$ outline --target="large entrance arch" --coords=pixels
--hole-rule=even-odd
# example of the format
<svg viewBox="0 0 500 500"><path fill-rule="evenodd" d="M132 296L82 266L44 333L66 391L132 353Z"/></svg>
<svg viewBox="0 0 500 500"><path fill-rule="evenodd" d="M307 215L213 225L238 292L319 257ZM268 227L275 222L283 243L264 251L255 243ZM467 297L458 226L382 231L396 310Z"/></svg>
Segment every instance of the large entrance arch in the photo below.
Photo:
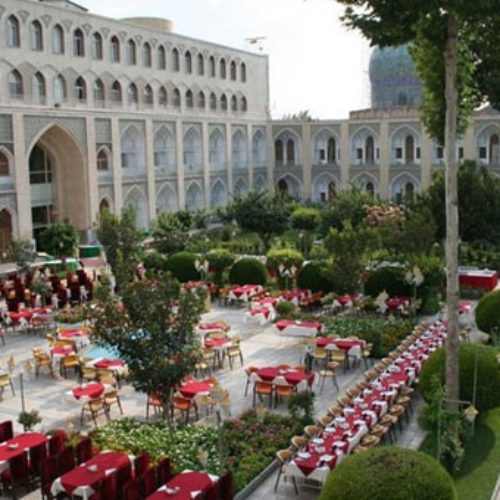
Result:
<svg viewBox="0 0 500 500"><path fill-rule="evenodd" d="M39 244L39 234L50 224L59 221L68 221L81 231L88 228L90 224L86 185L85 166L82 152L77 143L70 133L58 125L53 125L43 131L30 147L29 162L29 168L33 231L34 236Z"/></svg>

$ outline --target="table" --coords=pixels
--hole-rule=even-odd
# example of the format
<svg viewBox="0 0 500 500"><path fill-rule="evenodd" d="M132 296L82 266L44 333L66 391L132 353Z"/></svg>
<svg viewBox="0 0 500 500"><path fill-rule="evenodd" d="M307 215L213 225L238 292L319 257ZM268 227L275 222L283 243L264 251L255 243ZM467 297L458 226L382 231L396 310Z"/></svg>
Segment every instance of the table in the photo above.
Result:
<svg viewBox="0 0 500 500"><path fill-rule="evenodd" d="M232 338L216 338L218 339L207 338L204 342L204 347L209 348L217 350L222 350L228 347L228 345L226 345L232 343Z"/></svg>
<svg viewBox="0 0 500 500"><path fill-rule="evenodd" d="M229 299L231 300L247 302L254 296L263 290L261 285L248 284L243 286L238 286L232 289L229 294Z"/></svg>
<svg viewBox="0 0 500 500"><path fill-rule="evenodd" d="M218 481L218 476L208 474L204 472L184 471L173 478L165 485L161 487L154 493L148 496L146 500L165 500L169 498L173 500L191 500L195 498L200 498L203 493L210 489L210 487ZM178 487L179 491L175 494L166 494L167 489L171 490Z"/></svg>
<svg viewBox="0 0 500 500"><path fill-rule="evenodd" d="M196 332L199 334L206 335L210 333L219 332L226 332L230 329L227 324L220 322L213 322L209 323L200 323L196 328Z"/></svg>
<svg viewBox="0 0 500 500"><path fill-rule="evenodd" d="M291 336L315 336L322 331L323 327L321 323L313 321L299 321L285 320L281 320L274 324L278 331Z"/></svg>
<svg viewBox="0 0 500 500"><path fill-rule="evenodd" d="M283 377L288 384L296 386L302 382L306 383L310 386L312 386L315 377L315 373L306 373L302 371L293 369L281 369L277 367L264 367L259 369L255 372L256 376L263 381L272 382L278 377Z"/></svg>
<svg viewBox="0 0 500 500"><path fill-rule="evenodd" d="M83 500L87 500L94 494L99 483L108 476L116 472L116 470L126 466L132 462L133 458L124 453L112 451L107 451L99 454L83 464L54 480L51 487L51 493L55 496L61 493L82 497ZM97 471L89 471L88 467L92 465L97 465ZM119 488L124 485L118 485Z"/></svg>
<svg viewBox="0 0 500 500"><path fill-rule="evenodd" d="M252 318L258 321L262 325L268 321L275 319L276 314L273 308L264 306L254 307L247 312L246 315L247 318Z"/></svg>
<svg viewBox="0 0 500 500"><path fill-rule="evenodd" d="M386 302L386 306L387 306L389 310L399 310L401 311L410 306L411 300L409 297L395 297L388 299Z"/></svg>
<svg viewBox="0 0 500 500"><path fill-rule="evenodd" d="M296 289L292 290L283 290L280 295L286 300L291 302L295 304L297 306L299 305L300 301L310 296L311 293L310 290Z"/></svg>
<svg viewBox="0 0 500 500"><path fill-rule="evenodd" d="M105 369L109 370L115 374L119 376L123 376L127 371L127 364L123 361L118 359L99 358L87 362L85 366L88 367L98 369Z"/></svg>
<svg viewBox="0 0 500 500"><path fill-rule="evenodd" d="M83 405L90 400L95 399L112 390L112 386L103 384L99 382L91 382L93 383L84 384L80 386L74 387L72 390L65 392L65 401L69 404L73 404L77 403Z"/></svg>
<svg viewBox="0 0 500 500"><path fill-rule="evenodd" d="M10 439L0 444L0 473L9 469L9 460L23 454L33 448L48 441L48 437L44 434L33 432L26 432ZM9 447L13 445L18 445L14 450Z"/></svg>
<svg viewBox="0 0 500 500"><path fill-rule="evenodd" d="M67 356L74 355L76 354L72 346L68 345L64 346L58 346L50 349L50 353L52 358L52 363L54 366L61 363L62 358L66 357Z"/></svg>
<svg viewBox="0 0 500 500"><path fill-rule="evenodd" d="M494 271L486 269L482 270L478 269L459 269L459 282L460 286L466 286L474 288L479 288L488 290L492 290L497 287L498 280L498 276L497 271Z"/></svg>
<svg viewBox="0 0 500 500"><path fill-rule="evenodd" d="M62 340L70 340L74 341L78 349L82 348L90 344L90 340L87 331L82 329L61 329L58 334L58 338Z"/></svg>
<svg viewBox="0 0 500 500"><path fill-rule="evenodd" d="M335 298L332 305L335 307L352 307L354 303L354 298L349 295L344 295Z"/></svg>
<svg viewBox="0 0 500 500"><path fill-rule="evenodd" d="M26 308L22 309L17 312L9 312L9 317L11 321L14 325L19 323L23 321L29 322L33 316L47 314L51 312L51 308L45 307L46 308L40 307L33 308Z"/></svg>
<svg viewBox="0 0 500 500"><path fill-rule="evenodd" d="M190 399L194 397L198 394L208 394L212 388L212 384L208 382L200 381L193 381L195 380L184 383L179 389L179 392L185 397Z"/></svg>

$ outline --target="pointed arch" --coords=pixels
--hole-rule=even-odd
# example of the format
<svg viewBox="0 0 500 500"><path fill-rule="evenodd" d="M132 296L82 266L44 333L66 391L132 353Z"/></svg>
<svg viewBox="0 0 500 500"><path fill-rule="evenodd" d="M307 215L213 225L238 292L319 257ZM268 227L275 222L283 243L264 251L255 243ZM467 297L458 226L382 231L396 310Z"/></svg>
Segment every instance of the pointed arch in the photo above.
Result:
<svg viewBox="0 0 500 500"><path fill-rule="evenodd" d="M124 198L123 207L133 207L136 213L137 221L137 225L140 229L147 230L149 226L149 222L147 214L147 198L143 191L139 187L135 186L129 190Z"/></svg>
<svg viewBox="0 0 500 500"><path fill-rule="evenodd" d="M246 168L248 164L247 155L247 148L246 137L241 129L237 129L232 136L232 160L234 167L238 169L242 169Z"/></svg>
<svg viewBox="0 0 500 500"><path fill-rule="evenodd" d="M136 65L137 63L137 47L135 41L131 39L129 39L127 43L127 51L126 49L127 57L127 64L130 65Z"/></svg>
<svg viewBox="0 0 500 500"><path fill-rule="evenodd" d="M339 157L339 145L340 143L338 135L332 130L328 128L323 128L316 133L313 137L313 161L315 165L328 164L337 164Z"/></svg>
<svg viewBox="0 0 500 500"><path fill-rule="evenodd" d="M60 24L56 24L52 29L52 54L64 54L65 50L65 41L64 36L65 38L64 30Z"/></svg>
<svg viewBox="0 0 500 500"><path fill-rule="evenodd" d="M282 194L290 196L297 199L301 199L302 195L302 182L294 175L288 173L279 177L276 184L278 192Z"/></svg>
<svg viewBox="0 0 500 500"><path fill-rule="evenodd" d="M247 78L246 73L246 65L243 61L240 66L240 78L241 82L245 83Z"/></svg>
<svg viewBox="0 0 500 500"><path fill-rule="evenodd" d="M246 112L248 111L248 105L247 98L244 96L242 96L241 99L241 111Z"/></svg>
<svg viewBox="0 0 500 500"><path fill-rule="evenodd" d="M227 111L228 107L227 98L228 97L224 94L223 93L220 99L220 106L221 110L226 111Z"/></svg>
<svg viewBox="0 0 500 500"><path fill-rule="evenodd" d="M224 58L221 58L219 62L219 66L220 78L222 79L226 79L226 62Z"/></svg>
<svg viewBox="0 0 500 500"><path fill-rule="evenodd" d="M413 197L414 193L420 189L420 182L418 178L412 174L408 172L401 172L392 179L390 183L390 195L392 200L400 203L408 200L410 196Z"/></svg>
<svg viewBox="0 0 500 500"><path fill-rule="evenodd" d="M163 45L159 45L158 50L157 57L158 55L158 69L163 70L167 69L167 63L165 47Z"/></svg>
<svg viewBox="0 0 500 500"><path fill-rule="evenodd" d="M98 32L94 32L92 36L92 58L96 60L102 60L103 58L103 40L102 35Z"/></svg>
<svg viewBox="0 0 500 500"><path fill-rule="evenodd" d="M354 177L351 181L352 188L359 191L365 191L369 192L374 195L378 194L379 190L379 183L375 176L368 172L363 172Z"/></svg>
<svg viewBox="0 0 500 500"><path fill-rule="evenodd" d="M205 62L203 54L200 52L197 57L197 72L199 76L203 76L205 73Z"/></svg>
<svg viewBox="0 0 500 500"><path fill-rule="evenodd" d="M232 81L236 81L237 77L236 61L231 61L230 66L230 78Z"/></svg>
<svg viewBox="0 0 500 500"><path fill-rule="evenodd" d="M121 137L121 162L123 168L132 169L135 171L144 169L145 163L145 140L142 131L134 125L130 125L123 133Z"/></svg>
<svg viewBox="0 0 500 500"><path fill-rule="evenodd" d="M73 93L75 101L84 102L87 100L87 85L83 77L79 76L75 81L73 88Z"/></svg>
<svg viewBox="0 0 500 500"><path fill-rule="evenodd" d="M13 237L13 218L11 212L8 208L2 208L0 211L0 257L4 260L10 250L11 245Z"/></svg>
<svg viewBox="0 0 500 500"><path fill-rule="evenodd" d="M185 71L186 74L191 74L192 72L192 56L190 51L188 50L187 50L184 55Z"/></svg>
<svg viewBox="0 0 500 500"><path fill-rule="evenodd" d="M262 175L257 175L254 184L254 188L257 193L259 193L263 192L267 190L267 182L266 178Z"/></svg>
<svg viewBox="0 0 500 500"><path fill-rule="evenodd" d="M235 112L238 111L238 101L236 95L233 95L231 98L231 111Z"/></svg>
<svg viewBox="0 0 500 500"><path fill-rule="evenodd" d="M197 105L198 109L204 110L206 107L206 101L204 92L200 90L197 97Z"/></svg>
<svg viewBox="0 0 500 500"><path fill-rule="evenodd" d="M187 171L196 171L200 169L202 165L202 146L200 134L194 127L189 127L185 133L183 139L183 152L184 164Z"/></svg>
<svg viewBox="0 0 500 500"><path fill-rule="evenodd" d="M32 82L32 94L33 102L37 104L46 104L46 85L44 76L38 71L33 75Z"/></svg>
<svg viewBox="0 0 500 500"><path fill-rule="evenodd" d="M24 89L23 78L21 74L17 69L13 69L8 76L8 82L9 94L10 98L15 99L23 99L24 95Z"/></svg>
<svg viewBox="0 0 500 500"><path fill-rule="evenodd" d="M196 181L192 181L187 187L186 191L185 200L186 210L192 211L200 209L204 207L204 195L202 186Z"/></svg>
<svg viewBox="0 0 500 500"><path fill-rule="evenodd" d="M135 83L131 83L128 87L127 92L127 101L129 106L134 106L138 104L139 100L138 95L138 91L137 87Z"/></svg>
<svg viewBox="0 0 500 500"><path fill-rule="evenodd" d="M392 162L400 164L418 164L420 161L420 134L412 125L404 125L400 126L393 131L390 138L391 142L392 156Z"/></svg>
<svg viewBox="0 0 500 500"><path fill-rule="evenodd" d="M36 51L43 51L43 28L41 24L38 20L33 20L30 25L30 46L31 50Z"/></svg>
<svg viewBox="0 0 500 500"><path fill-rule="evenodd" d="M252 141L252 160L254 166L265 166L267 162L266 161L266 139L265 135L261 129L259 129L253 134Z"/></svg>
<svg viewBox="0 0 500 500"><path fill-rule="evenodd" d="M103 214L105 212L112 213L112 202L110 198L106 195L101 198L101 199L99 203L99 214Z"/></svg>
<svg viewBox="0 0 500 500"><path fill-rule="evenodd" d="M177 197L176 190L168 184L163 184L157 192L156 201L156 209L157 215L165 211L174 212L178 210L178 201Z"/></svg>
<svg viewBox="0 0 500 500"><path fill-rule="evenodd" d="M106 145L102 145L97 151L96 159L97 167L98 172L108 172L111 170L112 160L112 154L109 148Z"/></svg>
<svg viewBox="0 0 500 500"><path fill-rule="evenodd" d="M111 100L113 104L121 104L123 99L122 92L122 88L120 82L117 80L115 80L112 85L111 90Z"/></svg>
<svg viewBox="0 0 500 500"><path fill-rule="evenodd" d="M213 91L210 95L210 109L212 110L216 110L217 108L217 98L215 93Z"/></svg>
<svg viewBox="0 0 500 500"><path fill-rule="evenodd" d="M212 77L216 77L216 64L214 56L210 56L209 59L209 76Z"/></svg>
<svg viewBox="0 0 500 500"><path fill-rule="evenodd" d="M297 165L297 161L301 156L301 140L299 135L292 129L286 128L279 131L274 137L275 143L275 159L277 165L283 165L292 166ZM281 148L281 156L278 154L280 153L279 148Z"/></svg>
<svg viewBox="0 0 500 500"><path fill-rule="evenodd" d="M194 104L193 99L193 94L191 90L189 88L186 92L185 96L185 100L186 108L193 108Z"/></svg>
<svg viewBox="0 0 500 500"><path fill-rule="evenodd" d="M379 163L379 140L378 135L370 126L363 125L352 134L350 142L351 144L351 164L356 165L363 164L374 165Z"/></svg>
<svg viewBox="0 0 500 500"><path fill-rule="evenodd" d="M14 158L11 152L5 147L0 145L0 177L4 177L9 176L14 167Z"/></svg>
<svg viewBox="0 0 500 500"><path fill-rule="evenodd" d="M7 44L9 47L13 47L17 48L20 47L20 43L21 38L20 31L20 24L18 18L14 15L10 15L7 20Z"/></svg>
<svg viewBox="0 0 500 500"><path fill-rule="evenodd" d="M153 106L154 100L154 94L151 85L147 84L144 88L143 91L143 101L146 106L149 107Z"/></svg>
<svg viewBox="0 0 500 500"><path fill-rule="evenodd" d="M172 58L171 56L172 62L172 71L177 72L181 71L180 70L180 58L178 49L174 47L172 50Z"/></svg>
<svg viewBox="0 0 500 500"><path fill-rule="evenodd" d="M247 182L241 177L239 177L234 184L233 194L234 198L238 198L244 196L248 190Z"/></svg>
<svg viewBox="0 0 500 500"><path fill-rule="evenodd" d="M220 128L216 128L210 133L209 140L209 162L211 170L215 170L215 171L224 169L226 166L226 155L225 136Z"/></svg>
<svg viewBox="0 0 500 500"><path fill-rule="evenodd" d="M225 183L221 179L217 179L212 185L210 196L210 204L211 208L215 208L222 207L227 205L228 197L227 188Z"/></svg>
<svg viewBox="0 0 500 500"><path fill-rule="evenodd" d="M110 40L110 56L111 62L115 63L119 63L121 59L121 55L120 51L121 51L119 38L115 35L113 35Z"/></svg>
<svg viewBox="0 0 500 500"><path fill-rule="evenodd" d="M331 200L336 194L340 188L341 184L339 180L336 176L329 172L325 172L316 178L313 183L313 200L316 201L323 202Z"/></svg>
<svg viewBox="0 0 500 500"><path fill-rule="evenodd" d="M150 68L152 65L152 51L151 46L149 42L145 42L142 47L142 63L143 67Z"/></svg>
<svg viewBox="0 0 500 500"><path fill-rule="evenodd" d="M175 140L173 135L169 129L165 126L161 126L157 131L154 138L154 163L156 168L162 169L170 171L175 171L176 162L175 153Z"/></svg>
<svg viewBox="0 0 500 500"><path fill-rule="evenodd" d="M94 83L93 89L93 93L94 103L97 107L102 107L104 106L105 96L105 92L104 85L101 79L96 79Z"/></svg>
<svg viewBox="0 0 500 500"><path fill-rule="evenodd" d="M173 91L172 105L176 108L180 108L181 106L181 95L179 90L176 86Z"/></svg>

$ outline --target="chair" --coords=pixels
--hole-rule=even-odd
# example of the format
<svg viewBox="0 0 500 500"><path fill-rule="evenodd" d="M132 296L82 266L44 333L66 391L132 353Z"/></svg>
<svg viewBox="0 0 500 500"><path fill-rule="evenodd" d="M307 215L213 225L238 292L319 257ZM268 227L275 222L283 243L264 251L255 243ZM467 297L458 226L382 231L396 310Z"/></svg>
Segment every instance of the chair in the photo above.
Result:
<svg viewBox="0 0 500 500"><path fill-rule="evenodd" d="M11 420L7 420L0 423L0 442L4 442L13 437L13 424Z"/></svg>
<svg viewBox="0 0 500 500"><path fill-rule="evenodd" d="M233 369L233 360L239 357L241 366L243 366L243 355L239 343L235 344L237 345L234 344L229 347L227 351L228 361L229 361L230 369Z"/></svg>
<svg viewBox="0 0 500 500"><path fill-rule="evenodd" d="M65 432L61 430L57 430L59 431L55 431L51 438L49 439L48 444L49 452L49 456L54 457L60 454L63 450L65 446L65 442L67 438Z"/></svg>
<svg viewBox="0 0 500 500"><path fill-rule="evenodd" d="M73 368L77 376L81 375L80 374L80 361L78 355L70 355L64 356L61 360L61 370L64 378L67 378L67 369Z"/></svg>
<svg viewBox="0 0 500 500"><path fill-rule="evenodd" d="M343 411L345 410L339 406L334 406L336 407L331 407L328 409L328 413L334 417L343 415Z"/></svg>
<svg viewBox="0 0 500 500"><path fill-rule="evenodd" d="M329 350L329 358L330 362L335 362L339 364L342 364L344 369L345 370L347 366L347 356L345 351L340 349L334 348L330 349Z"/></svg>
<svg viewBox="0 0 500 500"><path fill-rule="evenodd" d="M159 411L164 414L164 408L160 400L156 394L153 394L148 396L147 404L146 409L146 418L147 422L149 419L149 408L152 407L155 414L156 415Z"/></svg>
<svg viewBox="0 0 500 500"><path fill-rule="evenodd" d="M135 458L134 465L135 477L140 477L145 474L145 473L148 469L150 464L150 456L148 453L144 452Z"/></svg>
<svg viewBox="0 0 500 500"><path fill-rule="evenodd" d="M363 380L359 381L358 381L356 385L361 390L363 390L369 387L369 383Z"/></svg>
<svg viewBox="0 0 500 500"><path fill-rule="evenodd" d="M231 471L227 471L219 478L219 491L221 500L233 500L234 496L233 476Z"/></svg>
<svg viewBox="0 0 500 500"><path fill-rule="evenodd" d="M304 432L309 438L313 438L320 434L321 430L320 427L319 427L315 425L309 425L304 428Z"/></svg>
<svg viewBox="0 0 500 500"><path fill-rule="evenodd" d="M49 372L52 377L54 376L52 360L49 355L41 351L34 352L35 372L36 378L40 377L39 376L40 368L48 368Z"/></svg>
<svg viewBox="0 0 500 500"><path fill-rule="evenodd" d="M97 371L95 368L89 367L82 367L81 370L81 378L82 382L92 382L96 380L97 376Z"/></svg>
<svg viewBox="0 0 500 500"><path fill-rule="evenodd" d="M307 445L308 441L307 437L301 436L295 436L291 438L291 445L297 450L299 450L303 448Z"/></svg>
<svg viewBox="0 0 500 500"><path fill-rule="evenodd" d="M137 500L140 498L139 487L139 480L134 479L124 483L120 482L118 473L123 469L119 469L117 472L116 482L121 485L124 484L123 491L122 500ZM112 499L107 499L110 500Z"/></svg>
<svg viewBox="0 0 500 500"><path fill-rule="evenodd" d="M42 499L52 500L53 497L51 491L51 487L54 480L58 477L57 466L57 462L55 457L48 456L40 465L40 475L41 491Z"/></svg>
<svg viewBox="0 0 500 500"><path fill-rule="evenodd" d="M320 417L318 420L318 424L322 426L322 427L326 427L332 423L333 419L334 418L328 415L327 415Z"/></svg>
<svg viewBox="0 0 500 500"><path fill-rule="evenodd" d="M347 395L340 397L338 400L339 405L344 408L345 407L349 405L351 401L351 398L348 396Z"/></svg>
<svg viewBox="0 0 500 500"><path fill-rule="evenodd" d="M281 450L275 453L276 458L279 464L278 475L275 483L274 490L276 493L281 476L286 473L286 468L292 457L292 452L289 450ZM298 494L298 490L295 479L292 475L292 479L294 486L296 494Z"/></svg>
<svg viewBox="0 0 500 500"><path fill-rule="evenodd" d="M104 394L104 405L106 406L108 414L109 415L111 408L112 405L117 405L119 409L122 416L124 412L122 407L120 398L117 391L115 390Z"/></svg>
<svg viewBox="0 0 500 500"><path fill-rule="evenodd" d="M370 434L362 438L361 443L362 447L370 448L374 447L379 444L381 438L378 436Z"/></svg>
<svg viewBox="0 0 500 500"><path fill-rule="evenodd" d="M366 381L369 382L377 377L378 375L377 371L373 370L369 370L364 372L364 376Z"/></svg>
<svg viewBox="0 0 500 500"><path fill-rule="evenodd" d="M75 459L73 453L73 449L70 447L66 447L58 454L57 460L59 475L63 475L76 467Z"/></svg>
<svg viewBox="0 0 500 500"><path fill-rule="evenodd" d="M320 370L319 375L318 383L320 386L320 392L322 392L324 386L325 380L331 378L338 392L339 388L338 383L336 375L336 370L338 366L338 362L329 362L325 369Z"/></svg>
<svg viewBox="0 0 500 500"><path fill-rule="evenodd" d="M0 374L0 401L2 397L5 387L10 386L11 392L12 390L12 395L15 396L15 392L13 382L11 376L8 374Z"/></svg>
<svg viewBox="0 0 500 500"><path fill-rule="evenodd" d="M172 472L170 460L169 458L164 458L158 463L157 468L158 472L157 477L157 488L167 483L172 477Z"/></svg>
<svg viewBox="0 0 500 500"><path fill-rule="evenodd" d="M32 477L38 477L40 473L41 465L47 458L47 450L46 443L42 443L38 445L31 448L29 454L29 470Z"/></svg>
<svg viewBox="0 0 500 500"><path fill-rule="evenodd" d="M249 366L244 369L245 373L246 373L247 377L245 388L245 397L246 397L248 393L248 389L252 381L251 378L252 374L256 372L258 369L257 367L253 366Z"/></svg>
<svg viewBox="0 0 500 500"><path fill-rule="evenodd" d="M116 474L110 474L101 482L97 498L99 500L109 500L113 499L118 498L118 492L116 478Z"/></svg>
<svg viewBox="0 0 500 500"><path fill-rule="evenodd" d="M108 411L107 407L104 403L103 397L99 397L94 399L91 399L82 405L81 416L81 423L83 426L83 420L85 415L90 416L93 421L95 426L97 427L97 417L102 414L105 416L107 421L110 420Z"/></svg>
<svg viewBox="0 0 500 500"><path fill-rule="evenodd" d="M346 395L350 397L351 398L356 398L360 393L361 392L359 388L351 388L346 391Z"/></svg>
<svg viewBox="0 0 500 500"><path fill-rule="evenodd" d="M1 479L4 490L10 489L14 499L17 499L16 487L29 482L29 470L27 454L23 453L14 457L9 460L9 469L2 472Z"/></svg>
<svg viewBox="0 0 500 500"><path fill-rule="evenodd" d="M258 396L261 401L263 396L269 397L269 407L271 410L272 404L273 390L273 386L271 382L255 381L253 391L253 408L256 404L256 397Z"/></svg>
<svg viewBox="0 0 500 500"><path fill-rule="evenodd" d="M283 378L283 383L278 383L275 379L275 407L277 407L278 401L281 400L289 398L294 393L295 389L294 385L287 384L285 380Z"/></svg>
<svg viewBox="0 0 500 500"><path fill-rule="evenodd" d="M203 361L199 361L201 362L196 363L194 367L194 373L195 377L199 376L203 377L204 376L209 376L211 372L208 364Z"/></svg>
<svg viewBox="0 0 500 500"><path fill-rule="evenodd" d="M86 437L77 444L75 448L75 452L77 464L81 464L89 460L92 456L92 441L90 437Z"/></svg>
<svg viewBox="0 0 500 500"><path fill-rule="evenodd" d="M203 348L203 352L202 361L210 367L211 365L214 370L216 367L217 359L216 355L216 351L210 348Z"/></svg>
<svg viewBox="0 0 500 500"><path fill-rule="evenodd" d="M325 367L328 359L328 354L325 348L323 347L316 347L313 353L312 352L312 357L316 363L317 363Z"/></svg>
<svg viewBox="0 0 500 500"><path fill-rule="evenodd" d="M116 481L117 485L121 486L126 484L132 480L132 467L130 462L124 466L117 469L116 474ZM139 486L138 479L137 481L137 496L132 498L135 500L140 497L138 495Z"/></svg>
<svg viewBox="0 0 500 500"><path fill-rule="evenodd" d="M156 477L157 471L156 466L145 471L139 478L139 489L141 494L143 498L146 498L156 490Z"/></svg>
<svg viewBox="0 0 500 500"><path fill-rule="evenodd" d="M194 401L190 399L186 398L179 394L175 394L172 398L171 412L173 418L175 410L181 413L181 417L184 416L186 425L189 420L190 409L194 408L195 412L195 417L197 421L198 417L198 412L197 407Z"/></svg>

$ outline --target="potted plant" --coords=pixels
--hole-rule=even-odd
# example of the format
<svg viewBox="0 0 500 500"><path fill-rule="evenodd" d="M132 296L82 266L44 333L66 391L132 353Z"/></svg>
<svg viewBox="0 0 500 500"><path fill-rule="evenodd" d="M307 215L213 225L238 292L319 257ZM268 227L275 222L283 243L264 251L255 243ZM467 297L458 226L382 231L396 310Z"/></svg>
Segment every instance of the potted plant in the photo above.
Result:
<svg viewBox="0 0 500 500"><path fill-rule="evenodd" d="M21 411L18 417L18 422L23 426L24 432L31 431L35 425L41 423L42 419L39 414L38 410L34 410L30 411Z"/></svg>

